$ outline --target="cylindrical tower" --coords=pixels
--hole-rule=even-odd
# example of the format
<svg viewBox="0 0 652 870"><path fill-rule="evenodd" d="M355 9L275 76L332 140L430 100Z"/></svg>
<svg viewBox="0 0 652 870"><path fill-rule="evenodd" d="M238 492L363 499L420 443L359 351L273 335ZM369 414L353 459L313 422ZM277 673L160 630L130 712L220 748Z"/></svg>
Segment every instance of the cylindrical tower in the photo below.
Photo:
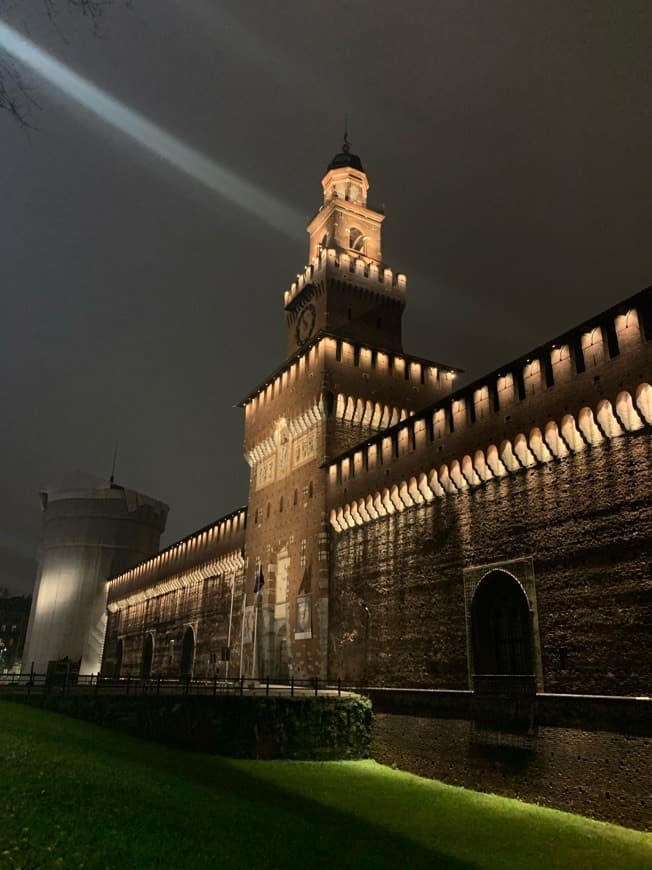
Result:
<svg viewBox="0 0 652 870"><path fill-rule="evenodd" d="M106 623L107 579L129 568L157 552L169 509L164 503L112 483L102 482L88 487L41 493L44 523L39 572L34 594L23 657L23 673L33 667L35 673L45 673L49 662L67 658L71 663L80 663L80 674L98 673L101 663Z"/></svg>

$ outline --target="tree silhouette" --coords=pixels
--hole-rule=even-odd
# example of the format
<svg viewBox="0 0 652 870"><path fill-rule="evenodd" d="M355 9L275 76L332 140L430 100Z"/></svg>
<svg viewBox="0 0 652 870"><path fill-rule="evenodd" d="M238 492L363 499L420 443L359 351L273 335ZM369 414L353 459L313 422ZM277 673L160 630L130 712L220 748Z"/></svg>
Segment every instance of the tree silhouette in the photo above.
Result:
<svg viewBox="0 0 652 870"><path fill-rule="evenodd" d="M18 64L7 54L0 50L0 111L7 111L16 122L25 127L31 126L30 121L31 112L38 104L34 88L21 71ZM58 17L63 7L69 8L87 18L94 33L98 33L101 20L109 6L113 5L116 0L40 0L43 13L58 30ZM0 16L5 10L13 11L16 5L14 0L0 0ZM123 0L125 5L130 5L131 0Z"/></svg>

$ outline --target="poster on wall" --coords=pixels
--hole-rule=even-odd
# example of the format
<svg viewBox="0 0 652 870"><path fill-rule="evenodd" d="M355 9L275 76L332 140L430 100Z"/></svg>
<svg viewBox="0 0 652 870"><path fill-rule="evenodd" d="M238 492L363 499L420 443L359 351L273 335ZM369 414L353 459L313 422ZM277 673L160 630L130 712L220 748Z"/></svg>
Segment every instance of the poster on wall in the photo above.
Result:
<svg viewBox="0 0 652 870"><path fill-rule="evenodd" d="M254 606L247 606L244 610L244 616L243 639L244 644L249 644L253 643L254 633L254 628L255 610Z"/></svg>
<svg viewBox="0 0 652 870"><path fill-rule="evenodd" d="M295 639L309 639L312 637L311 624L311 594L297 595L296 607Z"/></svg>

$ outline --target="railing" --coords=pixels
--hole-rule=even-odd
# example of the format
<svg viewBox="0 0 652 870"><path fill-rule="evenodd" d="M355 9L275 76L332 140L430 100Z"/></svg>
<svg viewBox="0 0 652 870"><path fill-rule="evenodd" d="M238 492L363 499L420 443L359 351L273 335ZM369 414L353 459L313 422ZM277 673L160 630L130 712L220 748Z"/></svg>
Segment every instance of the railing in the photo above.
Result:
<svg viewBox="0 0 652 870"><path fill-rule="evenodd" d="M96 675L57 674L54 678L45 674L0 674L0 697L10 697L16 695L49 694L61 696L80 695L122 695L138 697L149 696L216 696L221 695L256 696L288 695L292 696L340 696L344 693L361 692L363 687L345 686L341 680L327 681L319 678L279 680L269 677L254 679L242 676L233 678L216 677L203 679L195 678L142 677L128 676L118 678Z"/></svg>

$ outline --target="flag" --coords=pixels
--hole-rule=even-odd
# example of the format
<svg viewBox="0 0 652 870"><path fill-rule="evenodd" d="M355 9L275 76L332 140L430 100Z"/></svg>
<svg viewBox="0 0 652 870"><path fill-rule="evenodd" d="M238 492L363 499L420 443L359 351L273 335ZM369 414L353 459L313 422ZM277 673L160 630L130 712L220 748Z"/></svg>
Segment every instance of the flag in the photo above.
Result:
<svg viewBox="0 0 652 870"><path fill-rule="evenodd" d="M264 585L264 576L261 564L260 566L259 564L255 579L254 588L254 595L261 591Z"/></svg>

